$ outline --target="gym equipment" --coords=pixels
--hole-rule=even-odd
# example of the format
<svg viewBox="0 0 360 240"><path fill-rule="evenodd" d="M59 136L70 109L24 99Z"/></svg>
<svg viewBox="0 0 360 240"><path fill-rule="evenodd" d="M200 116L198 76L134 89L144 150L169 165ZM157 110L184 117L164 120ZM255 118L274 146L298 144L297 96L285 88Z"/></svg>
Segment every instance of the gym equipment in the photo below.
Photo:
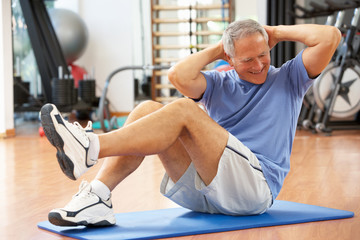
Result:
<svg viewBox="0 0 360 240"><path fill-rule="evenodd" d="M95 94L95 80L82 80L84 81L79 81L78 92L78 97L85 102L89 103L93 103L96 99Z"/></svg>
<svg viewBox="0 0 360 240"><path fill-rule="evenodd" d="M270 226L286 225L291 224L338 219L354 217L353 212L334 209L292 202L276 200L271 208L265 214L250 216L232 216L216 214L209 214L194 212L184 208L174 208L139 212L135 212L116 214L116 225L112 227L100 228L72 227L60 227L53 225L47 221L38 223L38 227L61 235L79 239L100 239L104 240L109 239L153 239L183 236L199 234L230 231Z"/></svg>
<svg viewBox="0 0 360 240"><path fill-rule="evenodd" d="M52 78L52 102L58 107L60 111L65 112L69 112L72 110L72 106L75 102L77 98L78 97L74 94L76 93L74 87L74 80L72 79Z"/></svg>
<svg viewBox="0 0 360 240"><path fill-rule="evenodd" d="M313 122L313 121L317 121L313 118L317 117L318 118L321 113L321 111L318 107L316 103L316 99L314 99L313 89L312 86L304 97L303 104L299 118L298 123L298 125L308 130L310 129L314 129ZM337 28L342 29L342 25L344 20L345 13L345 9L342 9L340 7L336 17L335 25ZM324 6L319 8L319 4L311 2L310 1L310 5L314 6L314 9L311 10L311 12L317 12L318 14L324 10ZM326 21L325 25L333 25L334 23L335 18L333 12L332 13L331 11L331 15L328 15ZM330 14L330 12L327 11L324 13L319 14L321 15ZM307 12L307 15L311 13ZM308 10L305 9L305 11L308 11ZM329 7L326 8L329 9Z"/></svg>
<svg viewBox="0 0 360 240"><path fill-rule="evenodd" d="M358 62L354 62L353 65L349 65L344 71L340 89L336 97L332 111L331 116L339 118L345 118L350 117L356 114L360 109L360 65ZM334 82L339 71L343 70L335 63L330 63L327 67L317 81L315 81L313 89L314 98L318 107L323 111L324 111L326 105L326 101L330 96Z"/></svg>
<svg viewBox="0 0 360 240"><path fill-rule="evenodd" d="M45 135L45 134L44 130L42 126L40 126L38 130L39 134L40 137L44 137Z"/></svg>
<svg viewBox="0 0 360 240"><path fill-rule="evenodd" d="M231 65L230 67L230 64L224 60L219 60L215 65L213 69L219 71L219 72L224 71L228 71L234 69Z"/></svg>
<svg viewBox="0 0 360 240"><path fill-rule="evenodd" d="M94 106L99 105L98 113L102 128L106 132L112 130L115 125L109 123L107 128L104 123L105 119L110 123L110 112L108 108L109 103L106 98L107 88L112 77L119 72L126 70L168 69L171 66L139 66L121 67L110 74L106 81L102 96L100 103L98 103L98 98L91 102L94 98L94 80L90 79L86 79L78 91L72 90L68 87L73 79L72 73L74 72L75 81L75 88L77 84L78 75L85 72L75 65L69 64L73 68L69 70L67 63L77 58L82 51L87 41L87 31L82 22L77 15L67 11L51 10L51 21L43 0L20 0L20 4L22 9L25 20L29 30L29 36L31 41L42 82L44 96L36 101L36 105L16 107L15 111L38 111L45 102L54 102L52 93L63 106L59 108L63 111L77 110L82 116L88 115L89 111L93 110ZM65 31L75 31L73 30L82 32L78 35L74 34L75 38L70 38ZM72 97L66 101L61 98L67 94ZM61 89L60 93L55 89L58 85ZM55 31L59 32L59 40ZM59 20L67 22L60 24ZM59 79L68 79L63 82ZM63 46L65 54L61 51ZM58 69L62 69L61 74ZM57 83L52 84L52 80ZM62 37L66 38L63 42ZM53 24L57 26L53 28ZM19 102L23 101L20 98ZM68 90L66 93L64 89ZM66 26L65 30L62 29Z"/></svg>
<svg viewBox="0 0 360 240"><path fill-rule="evenodd" d="M42 86L42 94L31 98L28 102L24 103L23 99L16 100L15 111L33 111L38 112L43 104L50 102L56 104L61 112L70 112L76 109L78 118L84 119L89 117L89 113L98 105L98 98L95 97L95 88L93 79L87 79L78 90L78 81L87 76L87 72L82 68L71 63L81 55L87 43L88 37L87 29L84 23L78 15L70 10L62 9L52 9L48 12L43 1L37 0L19 0L26 24L41 78ZM15 88L25 89L26 88L18 83ZM74 79L72 74L73 72L76 78Z"/></svg>
<svg viewBox="0 0 360 240"><path fill-rule="evenodd" d="M288 13L296 18L306 19L307 18L312 18L331 15L338 11L342 11L343 10L356 8L357 4L358 4L358 0L346 0L341 2L338 2L330 0L325 0L325 5L314 1L312 1L308 4L313 8L307 9L295 3L293 6L295 11L288 11ZM301 13L295 13L296 10L300 12Z"/></svg>
<svg viewBox="0 0 360 240"><path fill-rule="evenodd" d="M356 117L360 110L360 64L359 59L360 38L358 35L358 29L360 13L360 1L356 0L352 1L348 0L341 2L336 2L332 0L325 0L326 5L319 4L315 2L309 2L313 9L309 10L298 6L295 7L304 13L301 15L292 14L300 18L323 16L328 16L326 23L328 25L333 25L334 13L338 12L335 25L344 33L345 37L335 53L332 61L316 80L312 88L305 97L302 111L299 118L299 124L306 129L311 129L317 132L323 132L329 134L334 130L347 129L360 129L360 123ZM353 9L354 12L351 21L351 26L347 28L342 28L345 10ZM346 119L346 121L341 121L341 119Z"/></svg>
<svg viewBox="0 0 360 240"><path fill-rule="evenodd" d="M62 50L67 63L68 64L72 63L80 57L84 51L86 47L88 40L88 31L86 26L84 22L79 15L72 11L67 9L53 8L48 11L51 22L54 29Z"/></svg>
<svg viewBox="0 0 360 240"><path fill-rule="evenodd" d="M89 77L90 77L94 77L92 73L91 76L89 76L89 75L87 71L83 68L73 63L69 64L69 66L70 68L71 66L71 74L74 79L74 84L76 89L77 88L79 87L79 81L84 80L88 80Z"/></svg>
<svg viewBox="0 0 360 240"><path fill-rule="evenodd" d="M360 128L360 127L355 121L352 126L349 122L345 125L339 123L335 126L331 126L330 116L347 117L359 112L360 108L359 79L360 74L357 71L359 65L358 52L354 52L353 46L360 15L360 3L357 3L357 7L354 11L354 16L352 20L351 25L346 34L346 37L338 52L333 66L329 65L329 69L335 69L335 73L331 75L331 80L333 83L327 89L323 90L326 85L325 80L329 79L328 71L324 71L316 81L313 92L317 103L323 102L325 103L318 106L323 106L323 116L318 121L315 126L316 131L329 133L334 129L345 129L350 127L353 128ZM347 82L346 77L352 77ZM347 74L351 72L357 73L355 74ZM326 94L321 95L321 91ZM343 99L346 103L342 104Z"/></svg>
<svg viewBox="0 0 360 240"><path fill-rule="evenodd" d="M63 74L69 76L70 74L68 70L66 62L56 35L51 23L44 1L32 0L19 0L23 14L28 30L29 37L31 42L41 78L43 90L43 96L38 96L40 104L31 105L25 108L16 108L15 111L38 111L45 102L52 102L52 92L51 79L52 79L58 76L58 67L61 66L63 70Z"/></svg>
<svg viewBox="0 0 360 240"><path fill-rule="evenodd" d="M108 121L109 120L104 120L104 124L107 129L111 126L114 128L112 129L117 129L123 126L125 123L127 119L127 116L123 116L121 117L115 117L110 120L112 121L116 121L110 123L111 125L110 126ZM95 129L101 129L101 125L100 121L95 121L94 123L93 121L92 128Z"/></svg>
<svg viewBox="0 0 360 240"><path fill-rule="evenodd" d="M107 93L110 82L113 77L120 72L128 70L155 70L168 69L172 66L166 65L145 65L141 66L129 66L121 67L115 70L111 73L109 75L106 80L99 103L98 114L97 118L99 119L101 125L101 129L105 132L109 132L115 128L119 128L115 125L117 123L116 118L116 117L111 118L110 116L109 103L107 99L106 98ZM105 121L109 124L105 125Z"/></svg>
<svg viewBox="0 0 360 240"><path fill-rule="evenodd" d="M30 86L30 84L31 83L22 81L21 77L19 76L14 76L14 105L16 106L21 105L27 102L28 102L29 98Z"/></svg>

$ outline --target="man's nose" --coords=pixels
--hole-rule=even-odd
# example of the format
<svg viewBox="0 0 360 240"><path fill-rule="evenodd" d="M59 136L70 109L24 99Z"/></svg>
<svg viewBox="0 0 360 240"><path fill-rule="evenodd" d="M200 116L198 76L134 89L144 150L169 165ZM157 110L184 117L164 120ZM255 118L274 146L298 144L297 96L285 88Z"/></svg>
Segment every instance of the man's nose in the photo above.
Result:
<svg viewBox="0 0 360 240"><path fill-rule="evenodd" d="M253 68L255 71L259 71L263 68L264 64L262 63L260 59L256 58L254 62Z"/></svg>

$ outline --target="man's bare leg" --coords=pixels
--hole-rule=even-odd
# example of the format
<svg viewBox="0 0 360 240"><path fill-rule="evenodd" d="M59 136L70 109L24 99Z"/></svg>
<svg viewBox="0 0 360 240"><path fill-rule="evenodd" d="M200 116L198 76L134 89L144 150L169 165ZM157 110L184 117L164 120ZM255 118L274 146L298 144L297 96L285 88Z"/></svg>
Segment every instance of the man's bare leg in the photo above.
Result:
<svg viewBox="0 0 360 240"><path fill-rule="evenodd" d="M108 160L99 173L98 177L100 181L94 181L90 184L86 182L81 183L79 191L67 206L49 211L49 221L55 225L64 226L86 225L105 226L115 224L115 219L109 194L101 182L113 189L118 183L138 167L145 155L158 151L161 160L168 174L173 181L177 181L183 174L192 161L205 184L209 184L217 172L218 163L227 141L228 133L210 118L191 100L183 99L158 109L142 118L139 109L132 114L128 124L120 129L107 134L99 135L99 140L94 134L90 137L95 141L100 140L100 158L108 156L123 156L113 161ZM82 201L85 195L89 201ZM131 122L131 118L136 121ZM75 131L77 126L73 126ZM90 209L89 200L92 207Z"/></svg>
<svg viewBox="0 0 360 240"><path fill-rule="evenodd" d="M118 130L105 134L99 136L101 149L100 150L99 158L110 156L137 156L142 157L147 155L164 153L173 146L182 144L198 172L205 184L209 184L216 175L219 160L226 145L228 137L228 132L215 122L191 100L187 99L180 99L144 117L137 120ZM165 168L170 177L176 180L184 171L183 167L179 171L177 167L172 167L175 163L165 158L161 158Z"/></svg>
<svg viewBox="0 0 360 240"><path fill-rule="evenodd" d="M144 158L143 156L118 156L114 157L110 157L105 159L100 170L95 178L102 182L112 191L118 184L139 167L142 162ZM171 165L165 164L164 167L167 172L177 172L168 176L175 182L179 179L186 170L189 165L191 161L188 155L181 142L177 141L176 143L164 152L159 154L160 159L165 163L167 162L171 162ZM165 105L155 102L151 101L146 101L141 104L134 109L130 114L124 125L125 126L149 114L158 110ZM177 171L172 170L172 168L177 169Z"/></svg>

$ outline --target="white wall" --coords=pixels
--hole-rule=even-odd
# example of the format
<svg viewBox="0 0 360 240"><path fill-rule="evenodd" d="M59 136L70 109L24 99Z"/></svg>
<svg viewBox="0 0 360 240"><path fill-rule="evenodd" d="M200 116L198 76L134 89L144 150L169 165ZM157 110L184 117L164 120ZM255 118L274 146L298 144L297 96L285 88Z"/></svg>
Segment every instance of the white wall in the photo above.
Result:
<svg viewBox="0 0 360 240"><path fill-rule="evenodd" d="M253 1L245 0L236 0L232 2L235 6L235 20L248 19L248 18L253 19L261 23L262 24L266 24L267 4L267 0L257 0Z"/></svg>
<svg viewBox="0 0 360 240"><path fill-rule="evenodd" d="M267 0L257 0L257 4L256 9L257 9L258 21L259 23L264 25L267 24Z"/></svg>
<svg viewBox="0 0 360 240"><path fill-rule="evenodd" d="M11 13L11 1L1 1L0 4L0 134L6 133L6 130L10 130L14 128L13 113L13 77L12 56L12 52Z"/></svg>
<svg viewBox="0 0 360 240"><path fill-rule="evenodd" d="M236 1L232 1L233 4L235 4L235 20L238 20L250 18L256 20L257 20L257 1L242 0L238 0Z"/></svg>
<svg viewBox="0 0 360 240"><path fill-rule="evenodd" d="M55 2L55 7L67 8L77 12L82 18L87 26L89 33L89 39L85 53L74 63L83 67L90 73L93 68L97 86L97 96L100 96L107 77L113 70L124 66L133 65L133 55L134 45L133 34L134 30L133 23L136 18L134 15L134 1L104 0L63 0ZM134 101L133 75L131 71L125 71L112 78L109 90L107 96L111 104L111 111L120 112L128 112L133 109Z"/></svg>

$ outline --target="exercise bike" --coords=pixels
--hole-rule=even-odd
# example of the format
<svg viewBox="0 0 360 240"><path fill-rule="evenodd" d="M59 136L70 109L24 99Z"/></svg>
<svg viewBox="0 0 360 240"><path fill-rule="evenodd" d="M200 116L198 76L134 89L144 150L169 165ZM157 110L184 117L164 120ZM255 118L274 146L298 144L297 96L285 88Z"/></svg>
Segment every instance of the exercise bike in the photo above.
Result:
<svg viewBox="0 0 360 240"><path fill-rule="evenodd" d="M360 41L357 35L357 27L359 22L360 12L360 1L347 1L342 3L326 0L327 6L323 7L318 4L310 4L314 9L306 11L301 17L310 17L313 12L317 16L323 16L329 13L326 24L331 25L332 15L335 11L339 11L335 25L340 29L344 14L344 10L354 8L354 14L352 18L351 25L346 31L346 35L334 56L333 60L316 80L312 88L305 98L302 112L299 119L305 129L312 129L317 132L331 133L332 130L345 129L360 129L360 123L358 119L351 121L342 121L330 119L331 118L344 119L355 118L356 114L360 111L360 73L359 54Z"/></svg>

